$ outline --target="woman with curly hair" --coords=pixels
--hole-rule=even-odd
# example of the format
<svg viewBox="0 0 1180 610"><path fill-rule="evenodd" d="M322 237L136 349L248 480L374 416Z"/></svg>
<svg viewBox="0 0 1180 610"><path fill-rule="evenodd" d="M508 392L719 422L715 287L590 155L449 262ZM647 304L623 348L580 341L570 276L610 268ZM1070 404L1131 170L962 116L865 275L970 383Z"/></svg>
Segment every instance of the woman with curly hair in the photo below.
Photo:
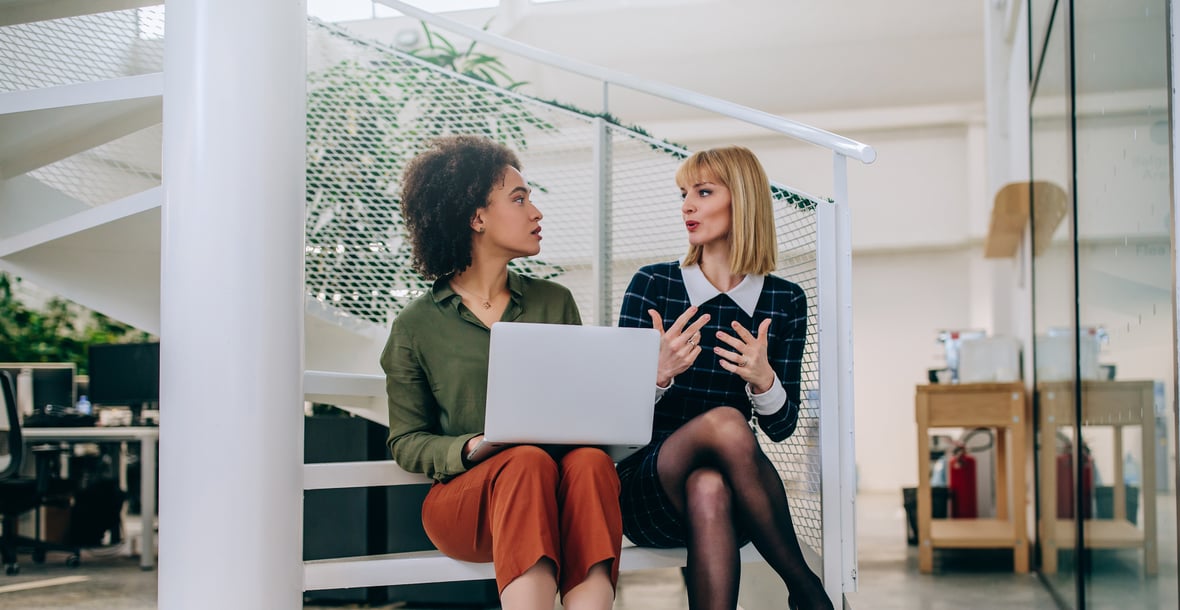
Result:
<svg viewBox="0 0 1180 610"><path fill-rule="evenodd" d="M618 478L612 460L601 449L582 447L554 457L536 446L517 446L468 458L481 439L484 420L490 327L498 321L581 324L580 315L570 292L556 283L520 275L507 269L510 260L540 253L542 213L533 205L515 153L481 136L454 136L436 140L406 167L401 188L402 212L411 242L415 269L434 282L429 291L409 304L395 319L380 362L386 374L390 430L388 443L394 459L403 470L425 473L435 480L422 507L423 526L430 539L445 555L468 562L492 562L504 609L554 608L555 595L560 592L565 609L609 609L613 604L622 536Z"/></svg>
<svg viewBox="0 0 1180 610"><path fill-rule="evenodd" d="M619 325L659 329L662 336L658 367L653 442L619 464L625 531L629 539L642 546L688 548L686 576L691 608L732 609L737 605L740 547L751 541L789 589L788 608L832 609L820 580L807 566L795 533L782 480L753 434L754 422L775 443L793 434L799 414L801 366L807 328L805 294L799 286L774 275L777 248L770 184L759 160L747 148L732 146L697 152L684 161L674 177L683 197L681 210L689 246L684 259L645 266L635 274L623 298Z"/></svg>

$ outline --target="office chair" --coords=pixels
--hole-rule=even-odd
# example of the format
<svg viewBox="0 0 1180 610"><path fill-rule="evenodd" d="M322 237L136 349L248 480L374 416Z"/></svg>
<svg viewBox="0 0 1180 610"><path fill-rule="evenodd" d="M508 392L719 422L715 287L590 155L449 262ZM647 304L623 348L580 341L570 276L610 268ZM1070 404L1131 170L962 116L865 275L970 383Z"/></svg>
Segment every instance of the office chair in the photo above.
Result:
<svg viewBox="0 0 1180 610"><path fill-rule="evenodd" d="M48 468L41 456L46 452L38 452L37 463L37 476L33 478L21 476L20 472L25 449L22 436L12 377L5 371L0 371L0 395L4 408L0 413L0 461L7 457L7 463L0 472L0 513L3 533L0 537L0 553L7 575L19 574L18 550L31 550L35 562L42 563L48 550L62 550L71 553L66 562L66 566L75 567L80 563L79 549L75 546L52 543L18 535L18 522L21 514L44 505L48 499Z"/></svg>

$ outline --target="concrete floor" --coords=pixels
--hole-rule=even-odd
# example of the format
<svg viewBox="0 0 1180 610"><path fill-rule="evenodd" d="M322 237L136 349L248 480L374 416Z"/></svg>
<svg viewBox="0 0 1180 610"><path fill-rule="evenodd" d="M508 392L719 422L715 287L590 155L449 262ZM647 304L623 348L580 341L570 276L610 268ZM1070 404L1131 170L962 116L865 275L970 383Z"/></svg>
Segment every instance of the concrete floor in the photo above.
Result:
<svg viewBox="0 0 1180 610"><path fill-rule="evenodd" d="M1034 575L1016 575L1011 572L1011 554L1000 551L938 552L935 575L918 574L916 548L905 545L904 513L899 493L862 493L858 498L859 592L848 595L852 609L892 609L957 610L965 608L1052 608L1057 606L1045 585ZM156 608L156 572L141 571L135 558L109 553L105 557L85 552L81 568L65 568L63 555L51 554L47 563L39 566L24 558L21 575L0 577L0 609L25 610L146 610ZM1109 570L1098 578L1092 608L1176 608L1175 546L1160 556L1171 557L1169 564L1161 561L1161 578L1147 580L1127 576L1130 567ZM622 575L615 610L679 610L687 608L687 601L678 570L659 570ZM363 605L314 602L304 608L359 608ZM409 610L406 605L388 604L379 608ZM1138 559L1120 553L1116 558L1133 563ZM1160 521L1175 520L1174 510ZM1108 594L1115 591L1119 594L1117 603Z"/></svg>
<svg viewBox="0 0 1180 610"><path fill-rule="evenodd" d="M993 609L1055 608L1056 604L1048 590L1035 574L1019 575L1012 572L1012 555L1010 551L978 550L956 552L940 551L935 554L935 573L922 575L918 569L917 547L907 546L905 517L900 491L889 493L860 493L857 498L858 592L848 595L850 606L855 610L868 609L947 610L968 608Z"/></svg>

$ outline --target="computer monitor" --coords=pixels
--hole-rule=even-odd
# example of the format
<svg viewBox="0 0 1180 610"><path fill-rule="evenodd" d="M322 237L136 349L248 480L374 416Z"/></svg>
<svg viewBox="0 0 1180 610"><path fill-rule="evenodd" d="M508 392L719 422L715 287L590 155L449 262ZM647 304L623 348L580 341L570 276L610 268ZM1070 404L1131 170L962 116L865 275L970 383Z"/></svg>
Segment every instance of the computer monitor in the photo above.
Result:
<svg viewBox="0 0 1180 610"><path fill-rule="evenodd" d="M101 344L89 346L89 397L90 402L97 405L128 405L134 408L145 404L159 402L159 342L146 343Z"/></svg>
<svg viewBox="0 0 1180 610"><path fill-rule="evenodd" d="M32 399L26 405L31 404L33 411L44 411L47 405L62 407L73 407L76 401L75 384L76 365L72 363L0 363L0 369L9 372L16 386L18 404L26 400L21 394L20 374L26 370L32 375Z"/></svg>

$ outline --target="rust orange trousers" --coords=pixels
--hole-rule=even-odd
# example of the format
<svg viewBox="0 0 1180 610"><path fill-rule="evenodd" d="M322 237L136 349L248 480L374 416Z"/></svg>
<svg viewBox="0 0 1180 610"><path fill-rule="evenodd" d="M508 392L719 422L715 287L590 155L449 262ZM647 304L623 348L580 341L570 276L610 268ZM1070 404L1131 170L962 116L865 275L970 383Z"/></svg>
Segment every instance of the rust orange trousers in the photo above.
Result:
<svg viewBox="0 0 1180 610"><path fill-rule="evenodd" d="M618 477L612 460L599 449L577 448L556 459L544 450L533 446L516 446L501 451L445 483L434 483L425 499L421 516L425 531L438 549L452 558L473 562L493 562L499 592L544 557L556 563L559 590L562 596L585 580L591 566L608 561L612 586L617 583L622 532Z"/></svg>

